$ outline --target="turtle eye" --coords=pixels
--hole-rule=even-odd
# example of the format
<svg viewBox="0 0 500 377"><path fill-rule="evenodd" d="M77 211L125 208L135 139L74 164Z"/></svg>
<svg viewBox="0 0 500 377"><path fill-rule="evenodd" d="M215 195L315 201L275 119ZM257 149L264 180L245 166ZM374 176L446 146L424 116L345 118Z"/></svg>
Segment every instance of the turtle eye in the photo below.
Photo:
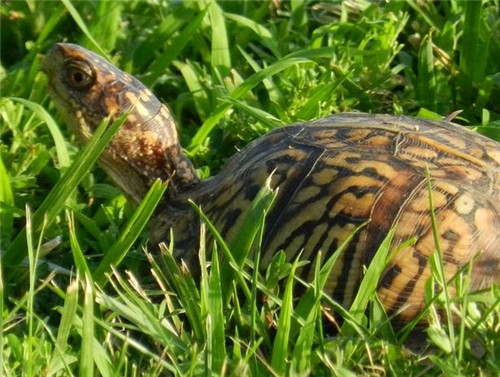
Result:
<svg viewBox="0 0 500 377"><path fill-rule="evenodd" d="M86 89L91 86L94 82L94 76L92 71L89 66L81 62L69 62L65 67L63 71L63 76L65 79L66 83L75 89L81 90Z"/></svg>

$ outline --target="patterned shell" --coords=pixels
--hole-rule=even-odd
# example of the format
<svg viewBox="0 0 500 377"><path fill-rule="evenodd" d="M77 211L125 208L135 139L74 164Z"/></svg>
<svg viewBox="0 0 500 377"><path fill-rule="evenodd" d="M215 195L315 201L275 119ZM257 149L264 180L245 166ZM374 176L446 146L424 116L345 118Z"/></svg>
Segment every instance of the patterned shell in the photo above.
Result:
<svg viewBox="0 0 500 377"><path fill-rule="evenodd" d="M279 188L277 197L267 217L263 246L262 265L266 266L276 251L284 249L291 261L302 252L301 258L313 261L319 250L326 259L361 225L366 224L350 241L334 268L325 290L346 306L352 302L362 277L363 266L368 264L391 228L396 230L389 250L397 251L385 270L379 285L378 294L390 314L405 309L398 317L404 322L417 314L423 307L424 287L431 274L429 258L436 250L436 240L442 253L445 275L450 280L467 262L472 262L471 289L478 290L500 281L500 149L498 143L451 123L404 117L352 113L332 116L307 123L295 124L277 129L256 140L231 159L219 175L201 184L198 188L180 196L176 201L183 201L188 197L198 203L230 241L251 202L268 177L272 175L272 187ZM430 201L432 197L439 238L434 239ZM306 276L312 272L309 263L302 272ZM161 234L165 235L165 229L158 225ZM175 234L183 234L180 228ZM432 189L429 196L429 181Z"/></svg>
<svg viewBox="0 0 500 377"><path fill-rule="evenodd" d="M301 258L313 261L320 250L325 260L362 225L349 242L333 269L326 288L327 293L346 306L353 301L364 270L391 229L395 231L390 247L391 257L379 283L378 294L389 313L401 312L398 318L404 322L415 316L424 306L425 285L431 275L429 259L440 245L446 278L450 279L464 266L471 262L471 290L483 289L500 280L500 144L448 122L423 120L409 117L350 113L335 115L311 122L294 124L274 130L254 141L230 160L218 175L204 181L198 180L190 163L180 149L174 123L167 110L138 80L124 73L97 55L75 45L59 44L49 54L44 63L53 99L77 134L85 130L84 142L103 116L118 116L120 112L129 111L130 116L102 159L103 165L124 190L137 200L144 191L140 186L156 177L171 180L173 189L151 222L151 237L155 242L166 241L172 228L178 257L188 260L197 260L199 219L188 203L189 199L199 204L228 242L232 240L256 194L271 175L271 187L279 190L266 220L261 263L264 269L277 251L284 250L291 261L301 254ZM302 268L303 277L311 277L311 263ZM433 232L431 207L435 214L437 233ZM87 99L100 98L98 105Z"/></svg>

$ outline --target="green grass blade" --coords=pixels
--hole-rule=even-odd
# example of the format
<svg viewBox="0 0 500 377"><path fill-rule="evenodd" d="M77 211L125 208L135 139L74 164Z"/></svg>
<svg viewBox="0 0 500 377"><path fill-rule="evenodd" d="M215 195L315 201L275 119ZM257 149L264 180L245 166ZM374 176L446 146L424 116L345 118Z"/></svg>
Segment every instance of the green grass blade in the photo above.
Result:
<svg viewBox="0 0 500 377"><path fill-rule="evenodd" d="M34 349L33 344L31 341L33 338L35 317L33 307L35 293L36 267L36 260L33 240L32 219L30 208L27 206L26 213L26 231L27 251L29 263L29 286L27 298L27 312L26 319L28 326L28 338L30 341L28 342L26 355L27 357L25 369L27 375L34 375L33 355Z"/></svg>
<svg viewBox="0 0 500 377"><path fill-rule="evenodd" d="M54 341L55 347L55 352L52 356L48 365L48 370L55 374L65 371L69 376L71 373L71 365L76 364L78 360L72 351L72 345L70 335L74 328L74 323L79 321L78 306L79 282L78 275L76 278L71 280L67 288L65 293L59 292L60 296L64 298L64 304L60 311L61 317L57 329L57 335Z"/></svg>
<svg viewBox="0 0 500 377"><path fill-rule="evenodd" d="M253 31L259 38L262 44L272 52L274 56L279 57L279 50L277 41L273 35L270 30L261 24L251 19L241 15L237 14L229 13L225 13L225 17L229 20L231 20L242 26L244 26ZM240 48L240 52L245 51Z"/></svg>
<svg viewBox="0 0 500 377"><path fill-rule="evenodd" d="M341 85L342 81L341 79L334 84L320 85L312 91L310 96L297 113L296 115L298 119L302 119L307 120L313 118L317 115L318 111L318 106L325 101L327 101L338 88Z"/></svg>
<svg viewBox="0 0 500 377"><path fill-rule="evenodd" d="M271 78L267 78L262 81L267 91L268 97L269 95L269 100L273 103L279 104L281 107L283 103L283 96L278 86L273 81ZM262 69L252 56L245 51L240 48L238 48L241 54L252 68L256 72L261 71Z"/></svg>
<svg viewBox="0 0 500 377"><path fill-rule="evenodd" d="M480 24L482 15L481 10L483 5L481 1L465 1L464 4L465 9L460 59L460 68L463 74L460 77L462 86L461 91L465 96L464 100L468 101L472 101L472 95L474 91L473 87L474 81L479 82L483 80L484 76L485 55L486 50L480 40Z"/></svg>
<svg viewBox="0 0 500 377"><path fill-rule="evenodd" d="M196 204L190 202L194 210L195 210L214 238L218 246L223 253L223 256L229 261L227 265L230 267L222 273L226 276L221 277L223 287L226 287L230 284L234 275L234 273L247 300L251 298L251 292L242 274L239 270L239 265L236 261L227 243L222 237L214 225ZM230 292L225 291L226 297L228 300Z"/></svg>
<svg viewBox="0 0 500 377"><path fill-rule="evenodd" d="M216 375L223 375L223 369L227 351L225 343L225 333L224 328L225 321L223 311L223 297L221 283L221 278L217 252L215 249L212 255L212 262L210 272L206 288L205 303L207 315L206 319L207 333L207 369Z"/></svg>
<svg viewBox="0 0 500 377"><path fill-rule="evenodd" d="M97 4L96 15L89 27L89 35L95 37L95 39L100 41L103 48L108 51L114 49L116 46L116 42L119 37L120 31L120 27L119 25L121 21L123 5L121 2L111 1L102 1Z"/></svg>
<svg viewBox="0 0 500 377"><path fill-rule="evenodd" d="M292 265L292 267L286 285L277 326L277 332L272 351L271 360L271 365L276 374L281 375L285 375L288 367L288 351L289 347L290 331L292 323L293 309L293 290L296 270L299 262L299 258L297 258Z"/></svg>
<svg viewBox="0 0 500 377"><path fill-rule="evenodd" d="M75 228L73 213L69 211L66 211L66 218L69 230L70 242L71 249L76 268L80 275L81 276L91 276L91 272L86 261L84 254L79 245Z"/></svg>
<svg viewBox="0 0 500 377"><path fill-rule="evenodd" d="M146 295L139 282L130 274L127 282L115 271L111 282L114 289L114 294L110 295L100 290L97 293L97 303L112 311L125 319L132 324L135 329L143 334L150 336L154 341L160 343L174 355L186 353L193 345L185 342L183 338L178 335L177 330L170 325L169 318L159 314L158 306L151 302L151 298ZM109 324L107 327L112 328Z"/></svg>
<svg viewBox="0 0 500 377"><path fill-rule="evenodd" d="M203 85L201 81L202 78L199 74L195 69L192 64L181 62L173 62L174 66L180 71L188 87L194 102L197 112L202 120L204 119L212 108L212 106L206 92L203 88Z"/></svg>
<svg viewBox="0 0 500 377"><path fill-rule="evenodd" d="M172 285L171 290L178 293L178 298L181 306L185 312L189 323L193 331L194 337L198 342L202 342L206 339L200 307L200 292L192 277L183 266L180 269L178 262L171 253L172 247L167 248L165 244L161 243L160 248L162 256L161 260L165 264L159 266L153 263L153 267L158 276L168 275L162 280L166 281Z"/></svg>
<svg viewBox="0 0 500 377"><path fill-rule="evenodd" d="M14 200L12 188L10 182L9 176L4 164L0 155L0 202L4 203L8 205L13 206L14 204Z"/></svg>
<svg viewBox="0 0 500 377"><path fill-rule="evenodd" d="M93 377L94 373L94 291L92 282L89 275L85 275L82 280L84 293L83 300L82 334L81 332L82 339L79 363L79 377Z"/></svg>
<svg viewBox="0 0 500 377"><path fill-rule="evenodd" d="M426 166L427 183L429 199L429 204L434 243L437 250L430 257L429 263L430 263L432 275L442 290L444 297L444 302L446 315L447 327L450 341L449 343L451 352L455 355L455 339L452 309L452 303L448 285L449 283L446 278L444 267L442 250L440 244L440 237L434 203L433 194L433 190L429 168Z"/></svg>
<svg viewBox="0 0 500 377"><path fill-rule="evenodd" d="M371 298L375 293L381 276L387 264L390 247L395 231L395 229L391 229L380 245L368 267L359 287L358 292L349 310L352 317L357 323L362 323L366 309ZM343 334L347 336L356 330L350 326L348 321L342 326Z"/></svg>
<svg viewBox="0 0 500 377"><path fill-rule="evenodd" d="M77 10L71 2L70 0L60 0L64 5L73 19L74 21L86 37L88 38L98 51L100 55L104 56L105 58L109 60L109 56L107 54L101 46L93 36L87 27L85 22L80 15Z"/></svg>
<svg viewBox="0 0 500 377"><path fill-rule="evenodd" d="M5 294L4 285L4 276L3 272L4 268L2 263L2 259L0 257L0 313L4 313L0 317L0 350L4 350L5 345L6 343L5 339L6 331L6 319L8 316L8 311L4 311ZM5 364L4 363L4 352L0 352L0 367L3 368Z"/></svg>
<svg viewBox="0 0 500 377"><path fill-rule="evenodd" d="M32 220L34 232L39 232L45 220L48 227L64 207L66 201L82 179L89 171L100 155L126 118L125 114L108 127L107 121L102 122L85 148L80 156L68 169L63 176L49 193L43 202L34 214ZM26 255L26 241L25 237L26 231L24 228L9 246L2 258L3 265L9 269L6 275L6 281L9 281L14 275L17 268Z"/></svg>
<svg viewBox="0 0 500 377"><path fill-rule="evenodd" d="M69 155L64 138L59 128L52 118L44 108L40 105L31 101L21 98L16 98L12 97L7 99L21 104L28 108L35 114L44 122L45 122L53 138L59 165L62 168L67 168L70 164L70 160Z"/></svg>
<svg viewBox="0 0 500 377"><path fill-rule="evenodd" d="M73 324L74 318L77 314L78 300L78 277L71 281L66 290L63 307L61 311L61 317L57 331L56 345L62 352L66 351L69 347L68 341Z"/></svg>
<svg viewBox="0 0 500 377"><path fill-rule="evenodd" d="M169 41L168 48L154 60L149 69L152 73L142 79L142 80L145 85L152 85L159 77L165 73L165 67L169 67L172 62L177 59L178 56L191 40L197 31L206 15L208 9L205 9L197 14L194 18L190 19L186 27L176 36ZM189 82L187 79L186 81L189 86Z"/></svg>
<svg viewBox="0 0 500 377"><path fill-rule="evenodd" d="M267 78L280 72L292 66L308 62L311 63L309 59L301 57L293 57L279 60L278 62L255 73L247 79L240 85L232 91L229 95L232 99L237 99L244 95L254 87ZM207 120L203 124L193 138L188 148L191 152L199 148L216 125L219 120L223 118L231 107L231 104L223 104L218 106Z"/></svg>
<svg viewBox="0 0 500 377"><path fill-rule="evenodd" d="M230 265L223 263L221 265L221 283L224 288L230 286L235 274L237 275L237 279L241 284L244 280L241 271L245 262L251 251L259 249L260 245L255 245L257 237L261 232L264 225L264 220L267 213L271 207L278 192L274 191L270 188L270 178L268 178L265 185L261 188L252 202L244 218L242 223L229 248L231 251L231 259L229 259ZM249 294L246 299L250 299Z"/></svg>
<svg viewBox="0 0 500 377"><path fill-rule="evenodd" d="M258 303L259 292L258 288L259 280L260 258L261 254L257 252L254 258L254 268L251 283L252 281L251 289L252 295L251 300L250 331L250 335L249 339L250 347L252 347L252 345L256 345L263 341L262 332L258 331L260 327L261 320ZM251 366L255 371L257 368L258 362L256 357L253 353L246 358L250 360ZM263 217L262 221L261 232L261 236L259 242L259 246L263 243L261 241L263 232L265 219ZM270 344L270 340L266 339L268 344Z"/></svg>
<svg viewBox="0 0 500 377"><path fill-rule="evenodd" d="M50 37L57 25L63 18L66 11L64 7L52 7L52 11L50 17L46 22L43 28L40 32L40 34L36 41L36 45L40 46Z"/></svg>
<svg viewBox="0 0 500 377"><path fill-rule="evenodd" d="M290 21L290 29L298 33L306 33L307 21L308 20L307 13L308 2L304 0L291 0L292 15Z"/></svg>
<svg viewBox="0 0 500 377"><path fill-rule="evenodd" d="M433 44L431 34L427 34L423 39L419 49L418 58L418 74L416 90L417 97L421 104L421 106L426 108L432 111L436 111L436 79L434 69L435 63L433 53Z"/></svg>
<svg viewBox="0 0 500 377"><path fill-rule="evenodd" d="M66 214L69 229L71 249L73 254L78 275L84 277L80 279L84 291L82 308L83 312L81 333L82 339L79 362L79 376L94 376L94 362L98 367L102 376L112 376L109 372L109 362L106 352L99 352L101 346L95 338L94 289L94 283L91 278L91 273L86 261L85 257L78 243L77 236L75 230L73 216L68 210ZM62 346L67 347L62 341L66 341L69 334L70 326L75 314L76 309L77 291L75 290L74 295L66 298L61 320L60 328L67 328L58 334L57 342Z"/></svg>
<svg viewBox="0 0 500 377"><path fill-rule="evenodd" d="M13 230L14 218L12 210L15 206L12 188L9 175L6 169L0 154L0 231L5 235L10 235Z"/></svg>
<svg viewBox="0 0 500 377"><path fill-rule="evenodd" d="M416 0L408 0L407 3L412 7L414 11L418 13L429 26L435 29L439 28L438 27L433 20L429 13L425 9L425 7L420 6L419 2Z"/></svg>
<svg viewBox="0 0 500 377"><path fill-rule="evenodd" d="M101 249L108 250L111 246L110 242L108 242L107 238L103 237L102 232L95 220L86 216L76 209L68 206L72 210L71 216L75 218L78 224L84 228L95 240L104 240L101 242L106 244L101 245Z"/></svg>
<svg viewBox="0 0 500 377"><path fill-rule="evenodd" d="M213 0L208 0L209 7L208 12L209 12L212 34L211 42L212 40L211 61L212 69L222 70L223 75L228 74L231 68L231 57L225 20L223 12L219 4Z"/></svg>
<svg viewBox="0 0 500 377"><path fill-rule="evenodd" d="M271 207L277 195L277 191L270 188L271 181L271 177L269 177L266 182L261 188L252 202L247 212L240 228L234 238L230 246L230 250L232 251L234 260L238 267L242 267L251 250L262 225L262 219L267 213ZM228 282L223 280L223 286L227 286Z"/></svg>
<svg viewBox="0 0 500 377"><path fill-rule="evenodd" d="M258 121L265 127L268 129L272 129L276 128L282 124L282 122L271 114L262 110L249 105L243 101L239 101L230 97L228 97L223 100L232 104L236 108L243 110L244 112Z"/></svg>
<svg viewBox="0 0 500 377"><path fill-rule="evenodd" d="M98 364L99 373L104 376L117 377L125 376L119 368L124 369L128 368L133 370L136 366L128 364L131 360L133 364L135 360L130 357L132 352L127 352L128 347L134 349L136 357L142 359L146 359L145 368L149 374L146 376L159 376L164 374L156 373L155 369L151 367L151 361L155 362L157 368L161 368L169 372L165 375L182 376L182 372L177 365L173 365L164 357L170 357L170 352L160 351L157 350L153 351L145 344L130 336L128 332L124 332L109 323L99 320L95 322L107 332L109 336L114 338L121 347L116 350L120 359L117 363L112 363L106 360L107 364L109 364L108 371ZM95 352L105 356L107 350L100 344L95 342ZM98 357L95 364L100 363L100 359ZM173 351L167 344L168 351ZM123 367L123 360L125 357L125 367ZM138 327L138 331L141 332L142 328Z"/></svg>
<svg viewBox="0 0 500 377"><path fill-rule="evenodd" d="M312 284L314 287L314 297L307 303L302 298L299 303L303 306L307 306L308 313L306 314L304 324L300 328L299 334L296 341L291 362L291 373L298 375L306 374L310 371L311 367L312 349L315 336L315 327L318 316L321 314L321 300L323 288L319 278L321 270L321 253L318 253L318 257L316 259L314 280Z"/></svg>
<svg viewBox="0 0 500 377"><path fill-rule="evenodd" d="M147 224L149 219L152 215L157 205L161 200L166 189L166 185L157 179L153 184L148 192L121 233L119 238L116 242L105 255L103 259L96 268L92 275L97 284L105 287L107 279L105 274L111 270L111 266L118 266L140 234Z"/></svg>

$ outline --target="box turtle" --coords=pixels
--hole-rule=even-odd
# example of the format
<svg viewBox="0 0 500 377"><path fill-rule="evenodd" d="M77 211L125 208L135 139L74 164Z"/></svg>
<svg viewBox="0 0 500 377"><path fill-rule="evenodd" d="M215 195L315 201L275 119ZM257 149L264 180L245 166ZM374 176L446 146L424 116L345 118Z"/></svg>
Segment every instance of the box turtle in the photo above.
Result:
<svg viewBox="0 0 500 377"><path fill-rule="evenodd" d="M301 253L302 258L312 261L320 250L325 259L362 224L367 223L352 238L331 273L326 290L337 301L347 306L352 302L363 272L390 229L396 229L390 247L394 252L379 282L378 295L389 313L400 312L399 319L406 322L423 309L425 283L431 275L429 259L439 241L446 277L451 278L462 267L473 260L470 289L482 289L500 281L500 144L449 122L425 120L410 117L353 113L333 115L322 119L280 127L255 140L230 159L218 175L206 180L199 180L191 163L179 145L175 123L167 108L138 80L120 70L98 55L77 45L59 43L44 57L43 70L48 77L51 97L67 123L83 142L87 141L103 117L114 119L124 112L130 112L127 119L101 157L102 166L130 198L137 202L144 196L153 179L160 178L169 182L168 192L151 225L151 236L156 242L165 241L173 230L176 252L180 258L196 260L200 220L188 203L189 199L199 204L227 240L231 240L256 194L271 175L271 188L278 188L277 196L266 218L261 259L264 268L278 250L284 250L291 261ZM430 221L429 178L438 231L435 239ZM301 270L304 277L312 273L310 263Z"/></svg>

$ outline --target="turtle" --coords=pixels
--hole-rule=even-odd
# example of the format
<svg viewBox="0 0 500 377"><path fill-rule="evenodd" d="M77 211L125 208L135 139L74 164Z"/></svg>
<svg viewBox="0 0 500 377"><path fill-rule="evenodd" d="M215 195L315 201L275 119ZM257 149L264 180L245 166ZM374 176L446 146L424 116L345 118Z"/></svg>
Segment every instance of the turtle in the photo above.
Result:
<svg viewBox="0 0 500 377"><path fill-rule="evenodd" d="M341 113L310 121L299 122L276 128L253 141L229 159L218 174L208 179L199 179L195 169L179 143L175 122L168 108L139 80L117 68L101 56L75 44L57 43L44 57L42 69L48 78L49 93L62 117L81 142L86 143L103 118L116 119L127 112L127 118L100 158L100 162L109 175L132 201L139 202L155 179L168 181L168 190L150 224L150 237L154 244L169 240L172 233L178 260L197 260L200 220L189 201L198 204L228 242L233 239L259 190L268 183L277 195L266 216L260 253L261 266L266 267L278 251L283 251L290 262L299 257L312 262L319 254L325 261L344 243L344 248L329 276L324 292L346 308L352 303L363 276L363 272L390 231L390 255L377 286L378 297L388 313L396 315L399 322L407 323L424 309L426 284L432 274L430 264L431 257L439 247L446 279L450 279L462 269L470 267L470 290L475 291L487 288L500 281L500 144L462 126L443 120L427 120L409 116L359 113ZM312 263L305 263L300 272L305 279L310 279L313 273Z"/></svg>

